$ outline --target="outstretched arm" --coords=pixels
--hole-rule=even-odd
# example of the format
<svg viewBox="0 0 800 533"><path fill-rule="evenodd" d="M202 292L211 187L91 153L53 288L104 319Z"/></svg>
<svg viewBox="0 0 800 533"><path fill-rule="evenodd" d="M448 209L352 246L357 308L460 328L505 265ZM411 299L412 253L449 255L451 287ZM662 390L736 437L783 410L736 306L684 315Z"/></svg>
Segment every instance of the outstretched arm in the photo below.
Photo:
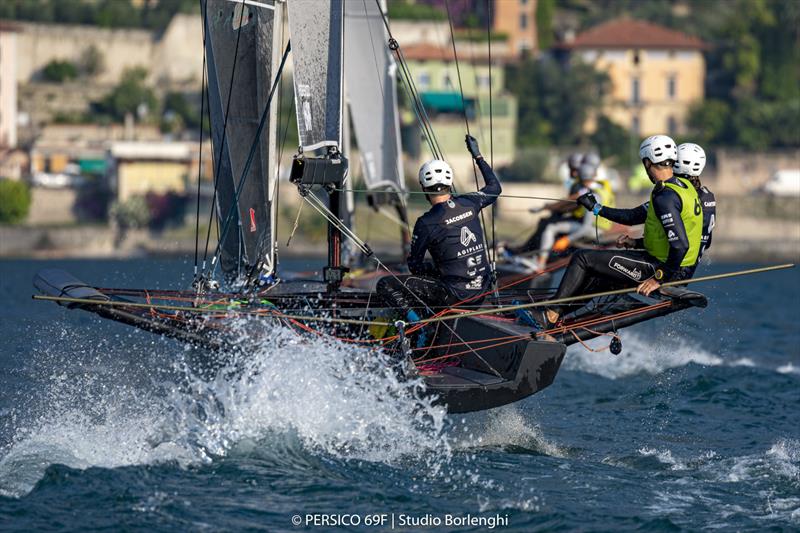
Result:
<svg viewBox="0 0 800 533"><path fill-rule="evenodd" d="M473 200L478 204L479 208L483 208L495 203L502 190L500 183L493 170L480 153L477 141L474 137L467 135L466 140L467 148L475 161L479 169L484 180L485 185L479 191L462 196Z"/></svg>

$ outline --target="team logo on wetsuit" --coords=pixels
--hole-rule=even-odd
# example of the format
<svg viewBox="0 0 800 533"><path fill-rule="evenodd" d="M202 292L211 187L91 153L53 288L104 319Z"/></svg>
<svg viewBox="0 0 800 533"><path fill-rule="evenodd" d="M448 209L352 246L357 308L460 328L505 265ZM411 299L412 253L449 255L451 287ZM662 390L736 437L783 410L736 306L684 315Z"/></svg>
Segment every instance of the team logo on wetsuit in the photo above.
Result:
<svg viewBox="0 0 800 533"><path fill-rule="evenodd" d="M466 247L472 242L477 242L477 236L466 226L462 226L460 233L460 241L462 245ZM469 213L471 214L471 210Z"/></svg>
<svg viewBox="0 0 800 533"><path fill-rule="evenodd" d="M453 217L444 220L445 224L449 225L456 222L463 220L472 216L474 211L470 210L468 211Z"/></svg>
<svg viewBox="0 0 800 533"><path fill-rule="evenodd" d="M622 273L633 280L638 282L642 280L643 276L643 271L637 266L634 263L640 264L642 268L646 268L648 271L652 271L653 267L649 263L637 261L625 257L617 256L613 256L609 262L609 267Z"/></svg>

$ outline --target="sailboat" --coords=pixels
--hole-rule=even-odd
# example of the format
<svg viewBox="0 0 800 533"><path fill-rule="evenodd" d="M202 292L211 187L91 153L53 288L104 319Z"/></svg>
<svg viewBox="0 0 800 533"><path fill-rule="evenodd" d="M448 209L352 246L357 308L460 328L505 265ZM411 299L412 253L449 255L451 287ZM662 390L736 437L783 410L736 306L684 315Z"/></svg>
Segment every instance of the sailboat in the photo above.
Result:
<svg viewBox="0 0 800 533"><path fill-rule="evenodd" d="M577 310L554 330L542 332L518 317L521 307L541 305L553 292L510 288L476 307L467 301L448 309L426 309L426 320L406 325L372 291L341 286L348 267L342 262L346 241L381 269L386 266L344 221L349 163L343 138L347 75L351 101L379 103L377 107L350 105L355 129L368 132L358 139L376 138L375 147L360 145L368 182L376 197L401 211L403 186L396 128L383 128L378 136L370 127L370 116L381 115L383 126L390 122L396 99L391 63L348 65L345 60L348 43L388 58L389 28L379 2L330 0L205 0L202 5L209 111L214 158L215 206L219 239L213 255L196 270L193 287L173 290L95 287L62 270L48 269L36 273L34 284L42 299L214 351L259 342L259 327L244 339L236 325L242 318L290 328L302 336L324 336L379 349L392 356L392 369L406 379L418 379L426 392L453 413L483 410L515 402L542 390L553 382L569 345L599 336L608 336L613 351L618 351L618 329L681 310L707 305L703 294L675 287L650 297L618 292L575 303ZM327 220L327 263L319 280L285 280L279 270L275 235L279 152L277 94L289 53L294 64L293 89L300 147L292 160L290 179L302 199ZM428 328L430 342L420 347L410 342L420 328ZM285 10L291 40L284 43L281 30Z"/></svg>

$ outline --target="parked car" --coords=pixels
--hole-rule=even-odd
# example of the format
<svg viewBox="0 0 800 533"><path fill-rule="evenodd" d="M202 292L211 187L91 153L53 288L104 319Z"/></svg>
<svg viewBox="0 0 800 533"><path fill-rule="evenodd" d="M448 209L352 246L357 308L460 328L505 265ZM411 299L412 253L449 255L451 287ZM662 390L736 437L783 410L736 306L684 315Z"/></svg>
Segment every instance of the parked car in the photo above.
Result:
<svg viewBox="0 0 800 533"><path fill-rule="evenodd" d="M763 186L762 190L768 194L776 196L800 196L800 169L793 169L789 170L780 170L774 173L770 178Z"/></svg>

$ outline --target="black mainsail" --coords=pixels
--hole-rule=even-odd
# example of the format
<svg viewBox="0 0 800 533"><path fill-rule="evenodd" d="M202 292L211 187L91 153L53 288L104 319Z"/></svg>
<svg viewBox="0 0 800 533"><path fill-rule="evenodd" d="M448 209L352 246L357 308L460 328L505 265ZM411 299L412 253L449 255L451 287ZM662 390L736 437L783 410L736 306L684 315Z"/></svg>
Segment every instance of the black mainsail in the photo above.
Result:
<svg viewBox="0 0 800 533"><path fill-rule="evenodd" d="M258 269L269 275L274 269L275 184L276 120L277 105L270 106L264 132L257 136L260 119L268 104L268 96L276 74L280 45L279 39L280 3L272 0L247 1L233 0L206 0L204 4L205 36L205 49L208 73L209 105L217 192L216 201L220 233L220 254L222 270L231 278ZM248 171L244 174L246 162L253 143L257 143L257 152Z"/></svg>

